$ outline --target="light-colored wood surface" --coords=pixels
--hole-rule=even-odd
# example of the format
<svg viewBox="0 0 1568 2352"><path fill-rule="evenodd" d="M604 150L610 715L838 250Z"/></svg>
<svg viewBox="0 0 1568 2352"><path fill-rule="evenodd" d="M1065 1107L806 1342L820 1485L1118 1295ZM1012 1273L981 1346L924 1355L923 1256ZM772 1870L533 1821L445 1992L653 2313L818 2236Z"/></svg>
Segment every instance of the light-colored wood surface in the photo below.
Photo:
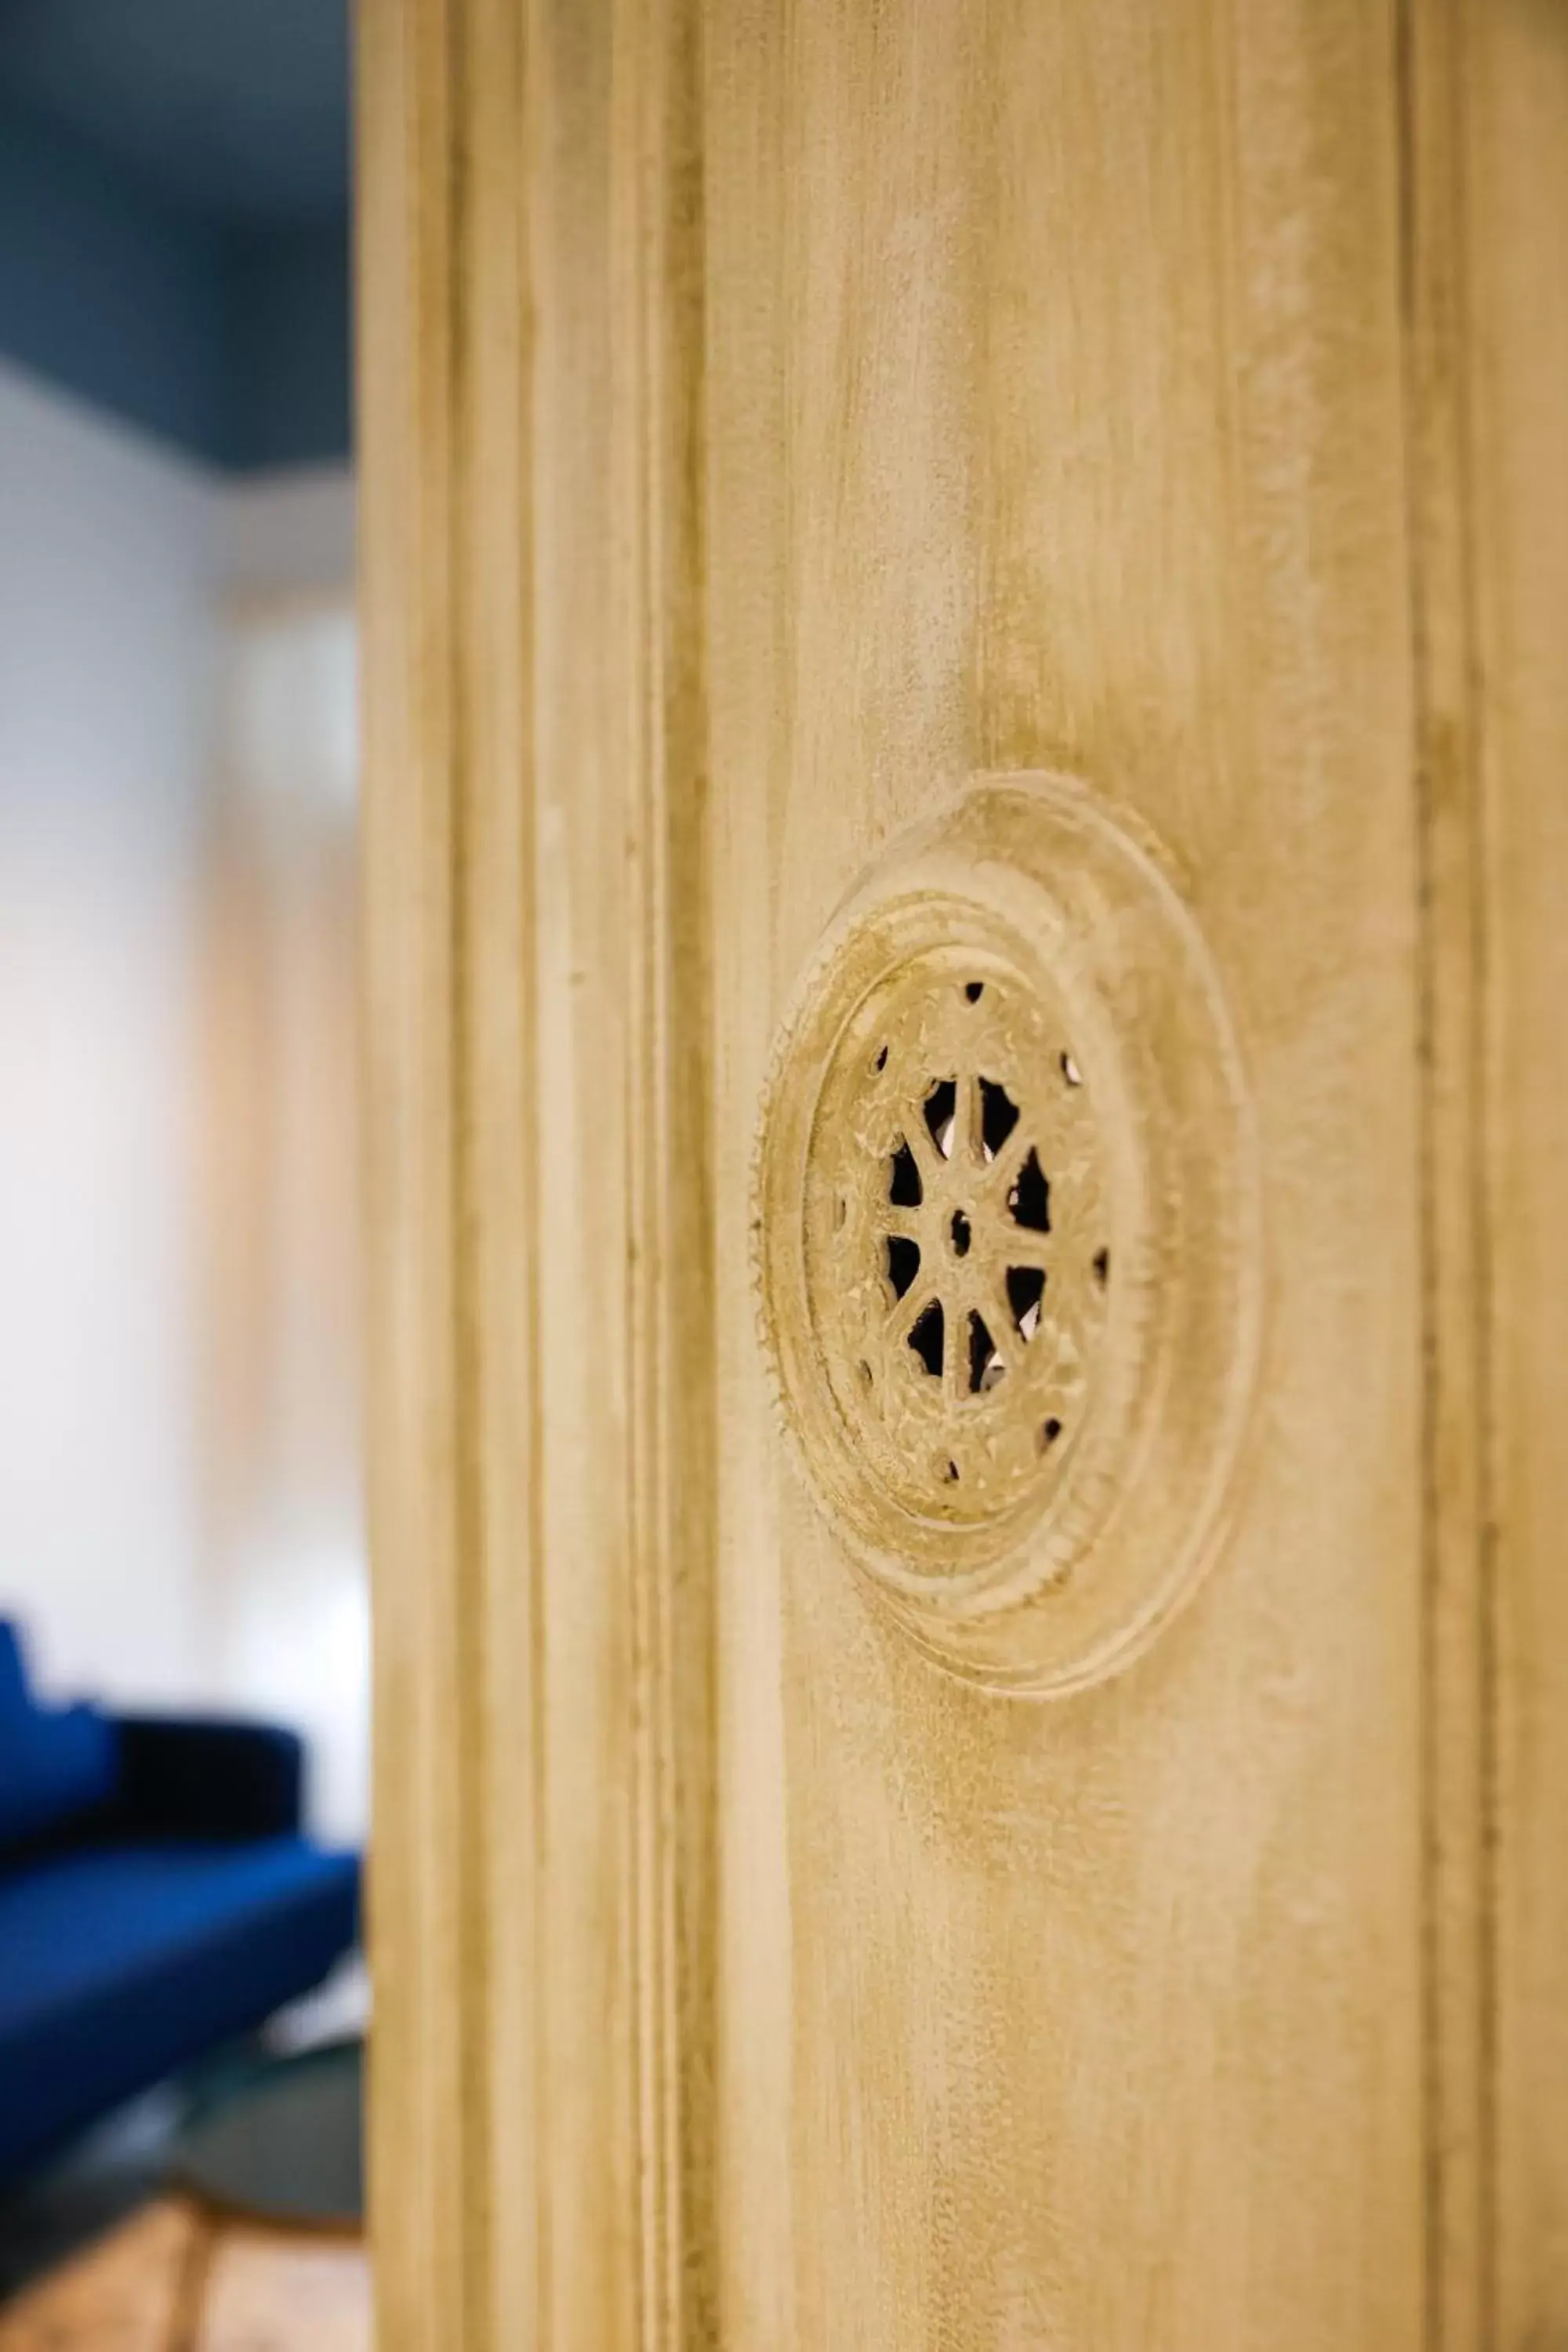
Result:
<svg viewBox="0 0 1568 2352"><path fill-rule="evenodd" d="M1404 268L1413 671L1423 925L1419 972L1423 1100L1424 1418L1422 1470L1426 1659L1421 1759L1424 1862L1427 2331L1438 2346L1489 2342L1495 2286L1493 2086L1488 2044L1494 1929L1489 1820L1495 1768L1490 1568L1487 1536L1491 1466L1483 1035L1487 954L1479 887L1486 848L1476 755L1466 449L1466 336L1458 10L1439 6L1409 12L1405 55Z"/></svg>
<svg viewBox="0 0 1568 2352"><path fill-rule="evenodd" d="M1436 5L883 0L383 0L360 14L373 1467L379 1691L373 2201L386 2352L644 2348L1388 2352L1544 2344L1568 2326L1561 1748L1556 1629L1559 1053L1563 338L1550 296L1564 233L1564 40L1549 0ZM791 1466L757 1334L752 1162L780 1025L847 890L972 777L1042 769L1079 778L1184 906L1237 1037L1259 1181L1261 1255L1226 1261L1262 1321L1247 1436L1207 1580L1128 1670L1049 1705L963 1685L871 1602L854 1538Z"/></svg>
<svg viewBox="0 0 1568 2352"><path fill-rule="evenodd" d="M335 2240L215 2224L181 2200L170 2199L146 2209L0 2311L0 2352L370 2352L372 2339L369 2263L363 2246Z"/></svg>
<svg viewBox="0 0 1568 2352"><path fill-rule="evenodd" d="M373 2337L370 2264L364 2248L351 2243L236 2227L220 2231L211 2252L191 2342L191 2352L371 2352Z"/></svg>
<svg viewBox="0 0 1568 2352"><path fill-rule="evenodd" d="M1483 1024L1477 1045L1489 1139L1489 1186L1479 1231L1489 1290L1487 1644L1492 1727L1486 1802L1492 1914L1482 2003L1489 2310L1498 2346L1544 2347L1568 2336L1568 1622L1563 1532L1568 1522L1568 1450L1562 1434L1568 1348L1568 1228L1563 1216L1563 1172L1568 1161L1568 12L1546 0L1477 1L1454 12L1454 82L1464 355L1461 412L1470 599L1470 747L1479 803Z"/></svg>
<svg viewBox="0 0 1568 2352"><path fill-rule="evenodd" d="M0 2311L0 2346L4 2352L175 2352L189 2317L188 2289L199 2252L200 2225L189 2206L172 2200L142 2211L58 2272L41 2280Z"/></svg>
<svg viewBox="0 0 1568 2352"><path fill-rule="evenodd" d="M721 1979L727 2286L743 2347L1075 2344L1396 2352L1423 2334L1417 861L1404 462L1396 79L1391 25L1357 0L1314 8L809 6L788 15L763 4L715 10L709 38L710 611L721 1367L721 1607L744 1643L723 1691L724 1876L760 1889L731 1912ZM863 861L973 771L1065 768L1147 820L1171 847L1241 1034L1262 1159L1268 1306L1261 1393L1229 1546L1186 1613L1125 1676L1058 1706L1008 1706L957 1687L882 1631L778 1454L745 1284L746 1158L773 1032L801 966ZM760 2041L788 2075L758 2094L751 2055Z"/></svg>
<svg viewBox="0 0 1568 2352"><path fill-rule="evenodd" d="M389 1832L369 1886L377 2017L368 2158L373 2193L396 2180L393 2214L380 2230L379 2293L413 2340L486 2347L489 2340L491 2169L504 2156L507 2116L531 2116L526 2046L498 2040L511 2091L491 2139L487 2046L506 2030L488 2003L490 1950L519 1914L487 1900L488 1767L484 1563L473 1543L479 1510L473 1281L468 1240L471 1162L463 1153L467 989L458 958L468 845L465 646L470 643L463 559L480 493L462 457L457 325L473 117L500 109L506 144L516 145L520 100L515 11L427 7L393 3L361 12L359 207L361 466L370 490L360 530L364 693L363 949L369 1055L364 1193L370 1235L367 1377L374 1634L376 1811ZM498 555L520 548L524 520L504 449L487 448L483 497ZM494 1654L512 1667L505 1734L530 1740L530 1644L518 1625ZM521 289L498 299L491 325L495 378L516 383ZM530 1160L505 1124L520 1086L499 1068L488 1118L525 1177ZM527 1391L513 1399L512 1442L497 1472L530 1465ZM503 219L521 180L488 148L486 180ZM524 2183L510 2192L507 2244L526 2243L533 2203ZM522 1779L501 1822L531 1832L531 1797ZM525 1609L532 1569L525 1553L510 1587ZM501 51L477 79L470 63L487 34ZM498 695L514 693L512 662L490 665ZM521 969L495 1015L527 997ZM505 275L510 247L497 235L491 266ZM499 601L486 617L503 630L510 607ZM510 606L514 656L524 635Z"/></svg>
<svg viewBox="0 0 1568 2352"><path fill-rule="evenodd" d="M710 1483L704 784L697 681L695 390L700 359L693 16L683 6L387 4L362 15L361 383L366 691L365 956L369 1043L370 1401L380 1813L388 1835L372 1885L378 2028L372 2175L385 2328L423 2344L684 2342L711 2336L709 1627Z"/></svg>

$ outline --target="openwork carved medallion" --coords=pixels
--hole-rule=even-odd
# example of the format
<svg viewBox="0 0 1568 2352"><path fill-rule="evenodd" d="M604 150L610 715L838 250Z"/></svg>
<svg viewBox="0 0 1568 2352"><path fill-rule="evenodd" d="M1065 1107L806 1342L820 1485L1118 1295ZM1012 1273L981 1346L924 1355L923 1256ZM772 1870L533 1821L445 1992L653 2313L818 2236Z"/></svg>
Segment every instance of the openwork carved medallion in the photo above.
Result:
<svg viewBox="0 0 1568 2352"><path fill-rule="evenodd" d="M913 1510L974 1524L1059 1477L1082 1419L1105 1318L1110 1271L1108 1178L1092 1093L1069 1046L1064 1014L992 952L953 944L918 953L865 1002L838 1045L822 1093L805 1183L806 1279L826 1373L846 1424L885 1484Z"/></svg>
<svg viewBox="0 0 1568 2352"><path fill-rule="evenodd" d="M832 924L781 1039L760 1133L756 1219L763 1327L796 1460L848 1553L917 1640L952 1668L995 1686L1043 1693L1077 1688L1125 1663L1186 1595L1210 1554L1252 1384L1258 1283L1252 1152L1240 1067L1209 958L1153 847L1069 780L1034 776L984 780L879 858Z"/></svg>

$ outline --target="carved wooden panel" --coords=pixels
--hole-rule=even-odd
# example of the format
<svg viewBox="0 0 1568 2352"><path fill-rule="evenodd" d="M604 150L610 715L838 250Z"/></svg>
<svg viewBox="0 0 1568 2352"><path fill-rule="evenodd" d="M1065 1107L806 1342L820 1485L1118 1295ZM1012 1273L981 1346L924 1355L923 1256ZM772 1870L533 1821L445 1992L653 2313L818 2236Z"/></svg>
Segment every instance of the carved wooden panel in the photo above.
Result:
<svg viewBox="0 0 1568 2352"><path fill-rule="evenodd" d="M1206 1560L1253 1393L1260 1285L1255 1165L1245 1081L1214 967L1151 839L1069 779L1029 775L983 780L881 853L831 922L778 1045L760 1133L755 1211L763 1322L798 1462L842 1540L915 1638L953 1668L998 1687L1067 1692L1127 1662L1185 1596Z"/></svg>
<svg viewBox="0 0 1568 2352"><path fill-rule="evenodd" d="M1564 39L1542 0L1329 1L382 0L361 10L372 1433L378 1673L376 2195L380 2339L390 2352L1429 2352L1553 2342L1568 2326L1563 1872L1561 1121L1540 1076L1563 1058L1560 464L1565 344L1542 293L1563 245Z"/></svg>

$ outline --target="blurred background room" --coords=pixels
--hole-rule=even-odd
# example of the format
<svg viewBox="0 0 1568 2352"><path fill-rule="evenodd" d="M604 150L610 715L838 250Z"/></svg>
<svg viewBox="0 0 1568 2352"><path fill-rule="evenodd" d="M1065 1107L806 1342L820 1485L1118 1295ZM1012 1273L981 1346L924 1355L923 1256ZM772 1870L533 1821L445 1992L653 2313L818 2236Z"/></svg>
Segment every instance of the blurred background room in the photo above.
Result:
<svg viewBox="0 0 1568 2352"><path fill-rule="evenodd" d="M171 2294L223 2200L185 2144L193 2115L248 2134L252 2171L230 2201L261 2219L300 2165L300 2124L258 2125L257 2081L285 2050L353 2051L367 2004L352 1919L367 1806L367 1600L356 1425L354 856L356 797L347 21L337 0L0 0L0 1617L14 1630L0 1661L0 2344L98 2342L96 2311L153 2272ZM132 2114L148 2188L88 2195L80 2182ZM228 1935L231 1965L197 1983L191 1953ZM145 2015L116 1987L117 1937L126 1982L162 1981ZM277 2340L313 2341L295 2317Z"/></svg>

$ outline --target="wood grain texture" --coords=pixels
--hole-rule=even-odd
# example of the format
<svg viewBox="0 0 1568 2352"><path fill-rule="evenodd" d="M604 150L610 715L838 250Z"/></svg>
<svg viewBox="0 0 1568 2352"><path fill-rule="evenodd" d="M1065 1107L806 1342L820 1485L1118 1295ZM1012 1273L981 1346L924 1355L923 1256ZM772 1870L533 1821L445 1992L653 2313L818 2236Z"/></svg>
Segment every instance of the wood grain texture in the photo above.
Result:
<svg viewBox="0 0 1568 2352"><path fill-rule="evenodd" d="M724 2210L746 2215L731 2250L737 2345L1414 2346L1422 2331L1418 1135L1416 851L1403 461L1396 61L1390 23L1376 10L756 6L717 9L710 22L710 548L720 1093L721 1611L744 1627L722 1734L727 1863L773 1885L725 1951ZM1123 1679L1058 1707L1008 1707L959 1690L880 1633L775 1450L741 1283L742 1163L774 1022L839 895L868 854L973 770L1065 768L1146 818L1173 847L1240 1028L1258 1119L1269 1262L1259 1431L1229 1548L1187 1616ZM758 2013L790 2058L764 2101L749 2078ZM790 2116L789 2200L775 2216L779 2115ZM750 2299L759 2245L773 2292Z"/></svg>
<svg viewBox="0 0 1568 2352"><path fill-rule="evenodd" d="M1468 272L1464 223L1462 34L1458 8L1411 7L1401 23L1404 285L1413 676L1416 705L1416 791L1422 903L1419 1047L1424 1073L1422 1165L1425 1355L1423 1490L1426 1606L1422 1780L1426 1894L1425 1985L1427 2342L1432 2347L1490 2344L1496 2315L1495 1966L1496 1586L1490 1528L1494 1450L1486 1045L1489 932L1476 675L1472 488L1468 436Z"/></svg>
<svg viewBox="0 0 1568 2352"><path fill-rule="evenodd" d="M361 543L365 777L363 859L366 1041L367 1408L375 1677L375 1807L389 1833L370 1885L377 2021L368 2160L380 2294L409 2344L486 2343L485 2221L489 2207L483 2054L489 2039L488 1974L475 1863L483 1835L483 1714L478 1664L479 1600L472 1548L473 1401L461 1383L468 1360L458 1062L465 1049L458 992L457 768L459 690L455 610L457 176L456 27L440 9L394 5L367 8L360 22L360 431L365 496ZM378 2220L382 2181L396 2183L395 2227Z"/></svg>
<svg viewBox="0 0 1568 2352"><path fill-rule="evenodd" d="M39 2281L0 2312L0 2352L184 2352L195 2315L190 2289L199 2286L203 2255L203 2226L189 2205L171 2199L139 2213L58 2272Z"/></svg>
<svg viewBox="0 0 1568 2352"><path fill-rule="evenodd" d="M142 2211L0 2311L0 2352L370 2352L372 2335L370 2267L363 2245L348 2240L222 2223L170 2196Z"/></svg>
<svg viewBox="0 0 1568 2352"><path fill-rule="evenodd" d="M1568 1279L1557 1236L1565 1089L1560 1042L1568 856L1561 808L1568 741L1560 627L1568 604L1568 332L1558 289L1568 259L1568 27L1559 8L1522 5L1411 8L1405 28L1413 592L1426 861L1429 1653L1428 1738L1430 2343L1542 2347L1568 2331L1568 2059L1563 1994L1568 1922L1561 1889L1568 1763L1560 1738L1562 1450L1554 1433Z"/></svg>
<svg viewBox="0 0 1568 2352"><path fill-rule="evenodd" d="M364 2249L357 2243L292 2236L272 2231L232 2227L219 2232L204 2282L200 2313L188 2339L191 2352L372 2352L371 2273ZM184 2352L171 2341L168 2352Z"/></svg>
<svg viewBox="0 0 1568 2352"><path fill-rule="evenodd" d="M372 1428L382 1839L374 1911L380 2079L373 2147L382 2327L406 2345L678 2343L709 2333L711 1871L708 1093L694 399L700 352L693 19L672 1L394 4L362 17L362 398L367 661L366 966L371 1105Z"/></svg>
<svg viewBox="0 0 1568 2352"><path fill-rule="evenodd" d="M1560 1430L1568 1308L1562 1173L1568 1147L1568 1045L1561 1010L1568 996L1568 667L1562 656L1568 603L1568 15L1546 0L1456 8L1449 28L1456 197L1452 247L1463 330L1457 395L1466 493L1472 772L1480 835L1486 982L1478 1049L1488 1139L1483 1233L1489 1289L1490 1660L1495 1725L1486 1822L1494 1915L1483 2017L1490 2113L1485 2344L1539 2351L1568 2338L1568 1591L1563 1570L1568 1462Z"/></svg>
<svg viewBox="0 0 1568 2352"><path fill-rule="evenodd" d="M362 11L362 395L366 538L372 1435L379 1685L374 2173L380 2328L387 2349L665 2347L1342 2352L1545 2346L1568 2328L1567 2113L1560 1484L1562 838L1564 331L1542 300L1568 239L1568 44L1552 0L1033 5L1016 0L379 0ZM977 773L1064 772L1163 842L1237 1031L1261 1168L1263 1354L1224 1549L1188 1612L1120 1677L1047 1706L962 1687L868 1605L840 1538L789 1467L756 1340L750 1174L766 1072L797 979L865 865Z"/></svg>

